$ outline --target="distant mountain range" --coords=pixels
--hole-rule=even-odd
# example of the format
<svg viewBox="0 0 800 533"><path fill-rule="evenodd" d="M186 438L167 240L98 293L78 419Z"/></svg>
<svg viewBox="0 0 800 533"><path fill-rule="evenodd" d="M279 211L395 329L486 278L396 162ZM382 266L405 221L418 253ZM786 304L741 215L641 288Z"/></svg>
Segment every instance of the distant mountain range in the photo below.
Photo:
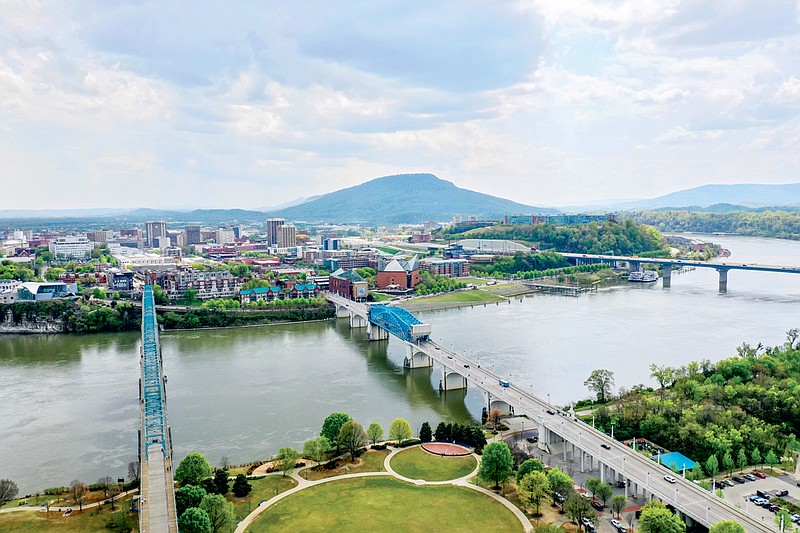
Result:
<svg viewBox="0 0 800 533"><path fill-rule="evenodd" d="M716 206L718 211L724 211L723 204L727 204L735 210L739 206L746 208L756 208L772 206L800 206L800 183L793 184L744 184L722 185L705 185L698 187L679 191L651 199L623 202L617 204L610 207L617 210L649 210L673 208L680 209L702 210L711 206Z"/></svg>
<svg viewBox="0 0 800 533"><path fill-rule="evenodd" d="M362 184L330 193L296 206L270 212L269 215L297 221L317 222L322 221L337 222L394 224L399 223L421 223L427 221L450 221L454 215L474 215L480 219L497 218L510 214L545 213L558 213L556 209L529 206L505 199L460 188L450 182L429 174L403 174L377 178Z"/></svg>

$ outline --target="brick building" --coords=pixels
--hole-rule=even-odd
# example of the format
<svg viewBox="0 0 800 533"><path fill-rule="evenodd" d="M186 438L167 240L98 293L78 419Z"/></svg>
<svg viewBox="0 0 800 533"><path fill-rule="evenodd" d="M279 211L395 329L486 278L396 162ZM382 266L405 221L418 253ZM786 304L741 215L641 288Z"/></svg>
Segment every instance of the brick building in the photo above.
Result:
<svg viewBox="0 0 800 533"><path fill-rule="evenodd" d="M470 272L470 262L466 259L424 259L420 261L420 269L429 272L433 275L439 275L447 277L459 277L468 276Z"/></svg>
<svg viewBox="0 0 800 533"><path fill-rule="evenodd" d="M329 275L329 291L349 299L360 301L365 301L368 294L367 281L354 270L344 270L340 269Z"/></svg>
<svg viewBox="0 0 800 533"><path fill-rule="evenodd" d="M419 263L417 256L413 256L415 257L408 261L393 259L382 269L376 274L376 286L380 289L384 289L390 286L396 286L403 290L408 289L412 289L420 282Z"/></svg>

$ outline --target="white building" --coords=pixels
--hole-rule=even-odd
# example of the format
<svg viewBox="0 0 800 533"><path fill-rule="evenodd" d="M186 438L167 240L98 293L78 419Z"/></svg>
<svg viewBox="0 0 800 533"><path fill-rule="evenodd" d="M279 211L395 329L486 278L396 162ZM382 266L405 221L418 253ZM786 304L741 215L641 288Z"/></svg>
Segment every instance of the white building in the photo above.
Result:
<svg viewBox="0 0 800 533"><path fill-rule="evenodd" d="M63 256L63 257L86 258L92 252L94 245L87 237L82 236L72 236L60 237L53 241L49 245L49 249L56 257Z"/></svg>
<svg viewBox="0 0 800 533"><path fill-rule="evenodd" d="M217 244L225 244L235 242L235 238L234 231L231 229L218 228L215 232L215 240Z"/></svg>

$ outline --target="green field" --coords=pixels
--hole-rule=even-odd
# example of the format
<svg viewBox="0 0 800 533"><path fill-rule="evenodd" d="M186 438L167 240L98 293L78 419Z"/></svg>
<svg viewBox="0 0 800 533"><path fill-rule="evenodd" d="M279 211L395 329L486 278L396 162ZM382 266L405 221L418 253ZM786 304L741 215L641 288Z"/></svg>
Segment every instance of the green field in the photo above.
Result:
<svg viewBox="0 0 800 533"><path fill-rule="evenodd" d="M247 531L268 533L376 531L428 532L434 530L453 532L491 531L496 532L521 532L524 528L512 512L498 502L469 488L445 485L433 486L417 486L387 477L347 479L322 484L299 492L279 502L259 516Z"/></svg>
<svg viewBox="0 0 800 533"><path fill-rule="evenodd" d="M252 491L247 497L243 498L235 497L231 492L226 497L234 504L234 508L237 519L242 519L258 506L259 502L263 500L269 500L278 494L290 489L297 485L296 481L290 478L279 475L269 475L263 478L250 480Z"/></svg>
<svg viewBox="0 0 800 533"><path fill-rule="evenodd" d="M393 296L388 295L379 293L371 292L370 294L375 301L380 302L391 300L393 299Z"/></svg>
<svg viewBox="0 0 800 533"><path fill-rule="evenodd" d="M99 508L95 508L81 512L76 511L78 506L74 506L75 512L70 517L64 517L61 513L28 512L0 513L0 531L4 531L19 533L39 533L52 531L61 533L108 532L113 530L107 528L106 525L112 513L110 505ZM127 511L130 506L130 497L115 503L116 510L124 509L128 513L133 531L138 531L138 515Z"/></svg>
<svg viewBox="0 0 800 533"><path fill-rule="evenodd" d="M391 466L397 473L409 478L430 481L442 481L460 478L471 473L478 464L473 456L455 457L444 457L430 454L418 447L415 447L401 452L392 457Z"/></svg>
<svg viewBox="0 0 800 533"><path fill-rule="evenodd" d="M420 303L451 302L475 302L479 303L504 301L506 299L483 290L463 290L465 291L450 292L423 298L415 301Z"/></svg>

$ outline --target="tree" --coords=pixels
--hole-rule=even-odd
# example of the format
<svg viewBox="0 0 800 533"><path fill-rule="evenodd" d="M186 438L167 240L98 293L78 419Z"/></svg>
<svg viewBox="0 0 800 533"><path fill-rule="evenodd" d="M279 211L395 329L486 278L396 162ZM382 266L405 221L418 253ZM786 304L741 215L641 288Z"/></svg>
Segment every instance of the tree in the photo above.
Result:
<svg viewBox="0 0 800 533"><path fill-rule="evenodd" d="M505 441L491 443L484 448L480 466L478 473L478 477L485 482L495 482L495 489L499 489L500 483L504 483L511 477L513 470L513 459L509 447Z"/></svg>
<svg viewBox="0 0 800 533"><path fill-rule="evenodd" d="M778 460L776 455L774 451L770 449L764 459L764 462L769 465L771 470L774 466L774 465L778 464Z"/></svg>
<svg viewBox="0 0 800 533"><path fill-rule="evenodd" d="M650 365L651 376L658 381L660 388L660 392L663 398L663 395L667 386L673 384L678 375L677 369L666 366L659 366L654 363Z"/></svg>
<svg viewBox="0 0 800 533"><path fill-rule="evenodd" d="M544 465L540 460L533 458L524 461L519 467L516 475L516 479L518 483L528 474L535 471L538 472L544 472Z"/></svg>
<svg viewBox="0 0 800 533"><path fill-rule="evenodd" d="M177 513L179 517L186 510L193 507L198 507L203 499L207 494L206 490L201 487L194 485L186 485L175 490L175 501Z"/></svg>
<svg viewBox="0 0 800 533"><path fill-rule="evenodd" d="M612 496L610 507L613 513L615 513L619 519L621 512L624 508L627 502L625 495L620 494Z"/></svg>
<svg viewBox="0 0 800 533"><path fill-rule="evenodd" d="M326 454L330 451L331 447L330 441L325 436L321 436L316 439L309 440L304 443L303 456L316 462L319 463L324 459Z"/></svg>
<svg viewBox="0 0 800 533"><path fill-rule="evenodd" d="M206 511L197 507L193 507L186 510L178 519L178 528L181 533L212 533L212 527L210 519Z"/></svg>
<svg viewBox="0 0 800 533"><path fill-rule="evenodd" d="M362 425L352 420L345 423L341 428L337 437L337 441L341 447L345 449L351 456L351 460L355 460L355 457L358 450L366 444L367 439Z"/></svg>
<svg viewBox="0 0 800 533"><path fill-rule="evenodd" d="M397 441L401 443L405 440L410 439L412 436L411 426L407 420L400 418L396 418L391 424L389 430L389 439Z"/></svg>
<svg viewBox="0 0 800 533"><path fill-rule="evenodd" d="M228 470L232 467L230 460L227 456L222 456L220 459L220 468L223 470Z"/></svg>
<svg viewBox="0 0 800 533"><path fill-rule="evenodd" d="M791 515L789 511L785 509L782 509L777 512L774 520L777 527L780 532L790 532L794 530L794 523L791 518Z"/></svg>
<svg viewBox="0 0 800 533"><path fill-rule="evenodd" d="M745 530L743 526L737 522L733 520L724 520L716 524L715 524L709 528L709 533L745 533Z"/></svg>
<svg viewBox="0 0 800 533"><path fill-rule="evenodd" d="M716 476L719 472L719 463L716 454L712 454L708 459L705 464L705 469L709 476L712 477Z"/></svg>
<svg viewBox="0 0 800 533"><path fill-rule="evenodd" d="M519 502L526 507L530 506L534 507L534 514L538 516L540 512L541 501L548 496L550 492L550 487L546 475L541 471L533 470L524 475L518 482L517 494Z"/></svg>
<svg viewBox="0 0 800 533"><path fill-rule="evenodd" d="M114 529L123 532L129 532L133 530L134 526L130 511L123 508L111 514L108 519L105 525L107 529Z"/></svg>
<svg viewBox="0 0 800 533"><path fill-rule="evenodd" d="M588 500L578 494L573 492L566 500L563 506L565 514L572 520L578 524L579 528L582 527L582 522L584 518L590 520L593 524L597 524L597 516Z"/></svg>
<svg viewBox="0 0 800 533"><path fill-rule="evenodd" d="M738 452L736 461L738 467L740 471L746 468L748 464L748 460L747 455L744 448L740 448Z"/></svg>
<svg viewBox="0 0 800 533"><path fill-rule="evenodd" d="M424 443L431 442L433 437L432 429L429 423L426 420L422 425L419 432L419 436L420 440Z"/></svg>
<svg viewBox="0 0 800 533"><path fill-rule="evenodd" d="M762 457L760 452L758 448L757 447L752 450L751 455L751 464L758 466L760 466L762 462Z"/></svg>
<svg viewBox="0 0 800 533"><path fill-rule="evenodd" d="M374 444L381 440L382 440L384 431L381 425L376 422L372 422L369 426L366 433L369 440Z"/></svg>
<svg viewBox="0 0 800 533"><path fill-rule="evenodd" d="M114 479L110 476L104 476L99 478L96 484L103 492L105 497L112 496L111 503L112 511L114 508L114 504L113 495L111 493L112 486L114 486Z"/></svg>
<svg viewBox="0 0 800 533"><path fill-rule="evenodd" d="M139 479L140 475L140 465L138 460L136 461L132 461L128 463L128 477L130 481L134 481Z"/></svg>
<svg viewBox="0 0 800 533"><path fill-rule="evenodd" d="M92 292L92 297L96 299L104 299L106 298L106 294L103 290L99 288L95 288Z"/></svg>
<svg viewBox="0 0 800 533"><path fill-rule="evenodd" d="M85 495L87 489L86 485L83 481L75 479L70 484L70 492L72 496L74 502L79 505L79 510L82 510L82 505Z"/></svg>
<svg viewBox="0 0 800 533"><path fill-rule="evenodd" d="M435 440L441 442L449 440L450 436L448 431L445 422L440 422L437 427L434 433Z"/></svg>
<svg viewBox="0 0 800 533"><path fill-rule="evenodd" d="M491 424L496 432L502 420L502 412L499 408L495 407L496 408L491 409L487 416L487 423Z"/></svg>
<svg viewBox="0 0 800 533"><path fill-rule="evenodd" d="M18 487L12 480L8 479L2 479L0 482L0 508L4 504L14 499L18 493Z"/></svg>
<svg viewBox="0 0 800 533"><path fill-rule="evenodd" d="M188 302L191 303L195 302L197 298L198 291L192 288L188 288L184 291L183 295L183 299Z"/></svg>
<svg viewBox="0 0 800 533"><path fill-rule="evenodd" d="M280 468L283 473L283 477L285 477L287 473L292 471L295 467L298 459L300 455L298 451L290 447L280 448L276 459L281 463Z"/></svg>
<svg viewBox="0 0 800 533"><path fill-rule="evenodd" d="M698 462L696 462L693 467L691 473L691 478L694 480L699 480L703 478L703 470L701 464Z"/></svg>
<svg viewBox="0 0 800 533"><path fill-rule="evenodd" d="M214 474L214 478L215 494L226 495L229 491L229 476L227 471L222 469L217 469Z"/></svg>
<svg viewBox="0 0 800 533"><path fill-rule="evenodd" d="M550 484L551 490L554 494L558 493L566 498L573 489L574 485L572 479L558 467L555 467L547 473L548 480Z"/></svg>
<svg viewBox="0 0 800 533"><path fill-rule="evenodd" d="M730 451L726 451L722 459L722 465L725 471L728 471L729 476L735 466L735 463L731 455Z"/></svg>
<svg viewBox="0 0 800 533"><path fill-rule="evenodd" d="M597 400L599 402L605 402L611 394L614 384L613 372L605 369L595 369L584 383L584 385L596 394Z"/></svg>
<svg viewBox="0 0 800 533"><path fill-rule="evenodd" d="M225 497L219 494L208 494L203 499L199 508L206 512L209 518L212 532L216 533L232 531L236 522L233 504L225 499Z"/></svg>
<svg viewBox="0 0 800 533"><path fill-rule="evenodd" d="M613 493L612 487L607 483L601 483L596 487L595 495L603 504L604 507L609 499Z"/></svg>
<svg viewBox="0 0 800 533"><path fill-rule="evenodd" d="M339 445L337 441L336 441L339 431L344 424L352 419L348 414L341 412L333 412L324 420L321 431L321 435L327 438L338 451Z"/></svg>
<svg viewBox="0 0 800 533"><path fill-rule="evenodd" d="M663 502L657 500L653 500L642 506L639 521L639 530L643 533L685 533L686 529L685 523L668 509Z"/></svg>
<svg viewBox="0 0 800 533"><path fill-rule="evenodd" d="M244 497L248 495L252 490L252 486L247 479L246 475L241 473L236 475L233 485L232 490L233 494L237 497Z"/></svg>
<svg viewBox="0 0 800 533"><path fill-rule="evenodd" d="M602 482L599 478L594 477L586 478L585 485L591 492L594 498L597 488Z"/></svg>
<svg viewBox="0 0 800 533"><path fill-rule="evenodd" d="M168 303L169 299L163 289L159 285L155 284L152 285L153 291L154 303L158 305L163 305Z"/></svg>
<svg viewBox="0 0 800 533"><path fill-rule="evenodd" d="M212 475L212 469L205 456L197 452L191 452L181 461L178 467L175 471L175 479L182 485L187 484L200 485L203 479L207 478Z"/></svg>

